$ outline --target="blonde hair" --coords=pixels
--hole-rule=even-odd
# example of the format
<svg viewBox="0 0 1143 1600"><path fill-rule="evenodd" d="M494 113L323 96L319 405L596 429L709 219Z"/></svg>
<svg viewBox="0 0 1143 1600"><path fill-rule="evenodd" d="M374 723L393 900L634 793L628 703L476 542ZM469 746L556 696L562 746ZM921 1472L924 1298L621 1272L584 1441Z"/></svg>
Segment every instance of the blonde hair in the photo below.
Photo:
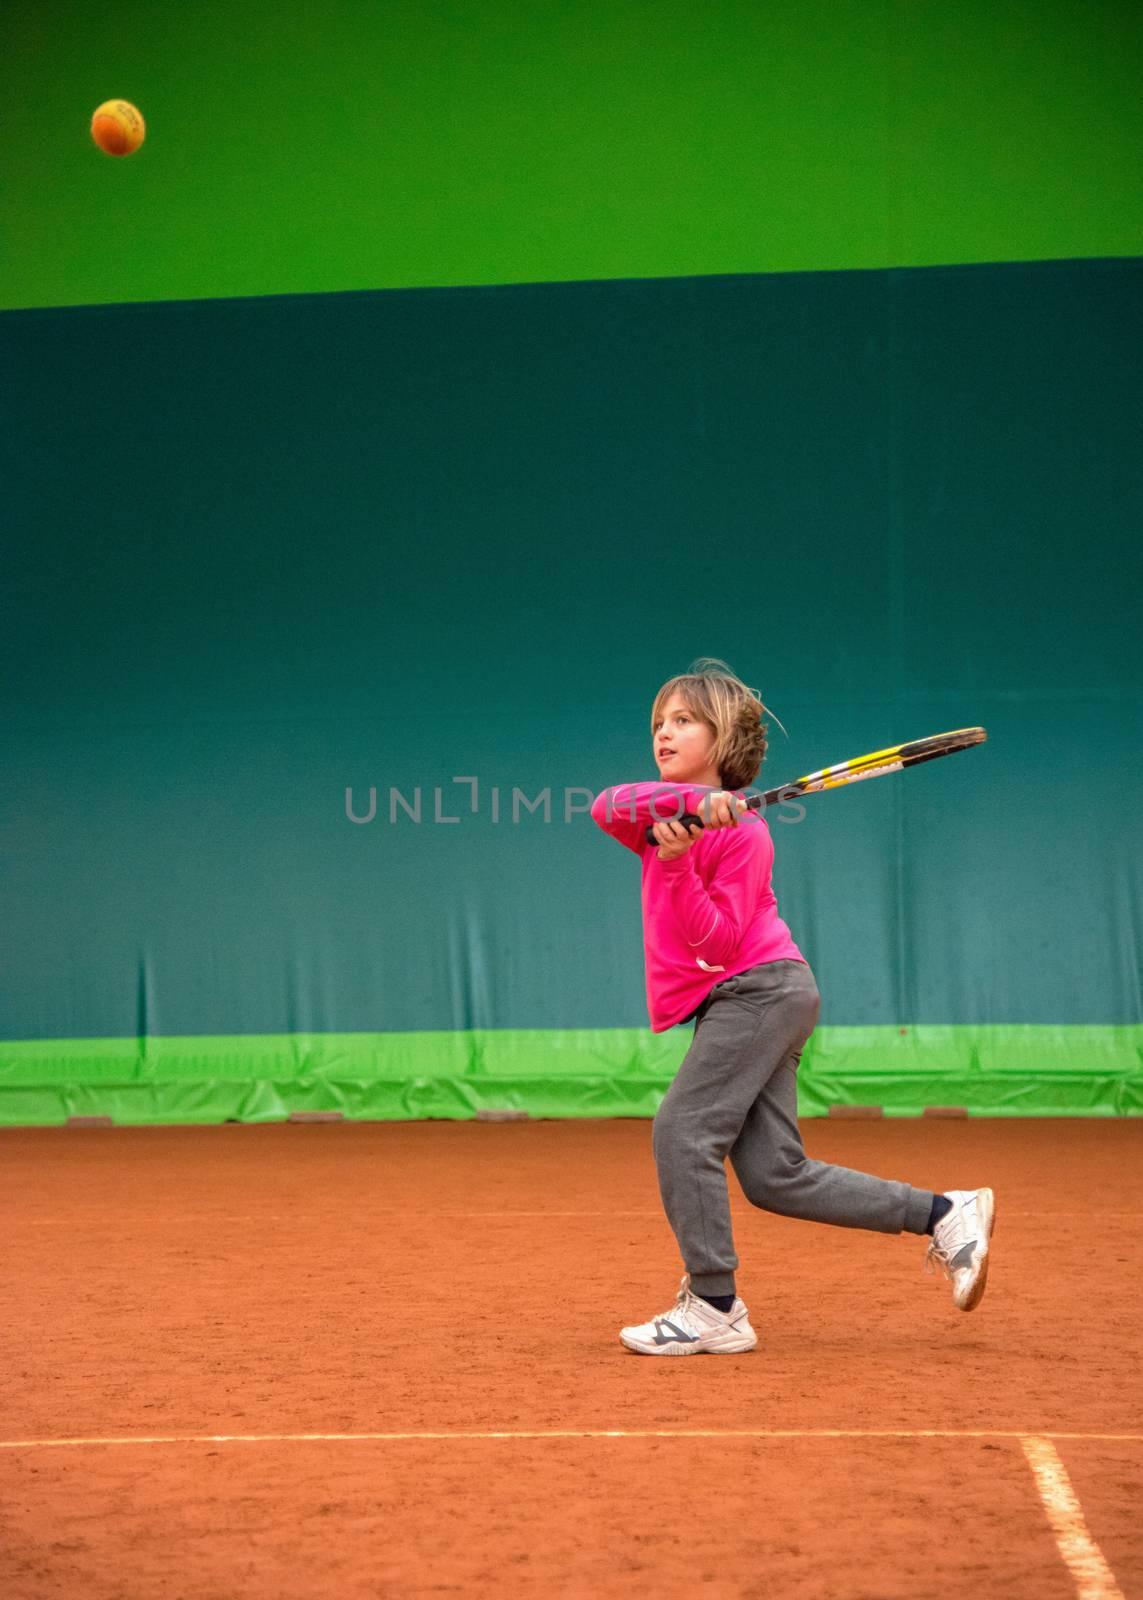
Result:
<svg viewBox="0 0 1143 1600"><path fill-rule="evenodd" d="M767 749L767 724L763 715L766 709L757 690L750 688L721 660L703 657L693 662L688 672L672 678L661 687L655 697L651 715L652 737L663 708L673 693L678 693L693 714L709 724L715 732L716 743L712 759L719 772L722 785L729 790L742 789L753 783L761 768Z"/></svg>

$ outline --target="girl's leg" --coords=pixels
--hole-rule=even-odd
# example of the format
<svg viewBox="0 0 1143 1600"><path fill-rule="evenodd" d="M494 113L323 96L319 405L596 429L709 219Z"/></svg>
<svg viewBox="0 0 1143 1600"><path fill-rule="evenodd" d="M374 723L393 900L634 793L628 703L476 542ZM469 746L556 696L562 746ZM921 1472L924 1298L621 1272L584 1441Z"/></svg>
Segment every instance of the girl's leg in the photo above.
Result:
<svg viewBox="0 0 1143 1600"><path fill-rule="evenodd" d="M843 1226L885 1232L926 1234L931 1212L934 1216L933 1242L925 1263L934 1262L952 1281L954 1306L969 1312L979 1303L986 1287L996 1198L990 1188L950 1192L941 1197L940 1217L934 1213L934 1193L806 1158L796 1119L796 1072L801 1052L800 1047L776 1068L747 1114L729 1157L750 1202L778 1214Z"/></svg>
<svg viewBox="0 0 1143 1600"><path fill-rule="evenodd" d="M805 1155L797 1120L796 1072L801 1053L800 1047L776 1068L747 1115L729 1156L746 1198L755 1205L778 1214L837 1225L891 1233L925 1233L934 1197L932 1192L811 1159Z"/></svg>
<svg viewBox="0 0 1143 1600"><path fill-rule="evenodd" d="M769 1080L800 1049L817 1019L819 1000L812 974L804 963L783 961L756 968L718 984L701 1008L692 1045L654 1120L653 1147L663 1202L693 1288L699 1296L733 1294L738 1261L733 1242L724 1162Z"/></svg>
<svg viewBox="0 0 1143 1600"><path fill-rule="evenodd" d="M842 1226L891 1233L926 1233L934 1197L933 1192L806 1158L797 1121L796 1075L804 1039L771 1069L743 1120L729 1156L746 1198L754 1205L779 1214ZM743 996L750 997L753 972L744 975Z"/></svg>

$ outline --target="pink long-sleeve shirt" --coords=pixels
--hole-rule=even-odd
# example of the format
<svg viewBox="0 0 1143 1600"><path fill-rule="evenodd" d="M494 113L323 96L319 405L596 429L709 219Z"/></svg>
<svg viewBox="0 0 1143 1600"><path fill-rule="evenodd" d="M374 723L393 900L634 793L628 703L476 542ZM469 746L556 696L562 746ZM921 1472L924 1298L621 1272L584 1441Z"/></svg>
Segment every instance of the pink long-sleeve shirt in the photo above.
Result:
<svg viewBox="0 0 1143 1600"><path fill-rule="evenodd" d="M696 812L709 787L653 782L620 785L604 791L594 801L590 813L599 826L641 857L645 972L651 1031L662 1032L689 1017L718 982L760 964L783 960L804 960L779 914L771 883L774 850L767 823L755 811L743 814L737 826L705 830L686 853L669 861L660 861L655 844L646 842L645 827L687 811Z"/></svg>

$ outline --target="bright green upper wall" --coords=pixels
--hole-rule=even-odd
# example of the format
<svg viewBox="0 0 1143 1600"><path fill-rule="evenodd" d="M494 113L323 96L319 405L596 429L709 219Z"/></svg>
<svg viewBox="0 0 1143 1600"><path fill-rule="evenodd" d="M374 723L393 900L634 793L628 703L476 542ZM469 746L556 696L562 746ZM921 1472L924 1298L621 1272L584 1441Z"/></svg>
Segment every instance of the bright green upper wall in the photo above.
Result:
<svg viewBox="0 0 1143 1600"><path fill-rule="evenodd" d="M0 82L6 114L0 307L16 307L436 285L833 269L1143 254L1143 6L1132 0L697 0L115 0L8 0L0 16ZM145 149L125 161L101 156L86 132L94 105L113 95L135 100L149 121Z"/></svg>

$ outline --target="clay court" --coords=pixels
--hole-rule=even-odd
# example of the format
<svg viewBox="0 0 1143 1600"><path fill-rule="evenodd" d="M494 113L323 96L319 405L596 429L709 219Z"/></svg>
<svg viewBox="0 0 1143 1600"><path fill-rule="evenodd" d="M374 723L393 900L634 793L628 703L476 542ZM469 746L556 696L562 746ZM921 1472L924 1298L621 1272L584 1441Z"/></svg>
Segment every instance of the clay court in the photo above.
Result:
<svg viewBox="0 0 1143 1600"><path fill-rule="evenodd" d="M659 1206L645 1121L6 1130L0 1136L5 1211L1 1591L7 1600L82 1595L91 1600L261 1600L485 1593L760 1597L783 1593L809 1600L975 1595L1040 1600L1143 1595L1138 1235L1143 1209L1143 1126L1137 1120L805 1122L811 1155L937 1188L988 1181L997 1191L998 1219L989 1292L973 1315L954 1313L945 1281L922 1274L923 1242L785 1221L734 1200L742 1284L761 1342L749 1356L655 1362L623 1351L616 1328L669 1306L681 1268Z"/></svg>

